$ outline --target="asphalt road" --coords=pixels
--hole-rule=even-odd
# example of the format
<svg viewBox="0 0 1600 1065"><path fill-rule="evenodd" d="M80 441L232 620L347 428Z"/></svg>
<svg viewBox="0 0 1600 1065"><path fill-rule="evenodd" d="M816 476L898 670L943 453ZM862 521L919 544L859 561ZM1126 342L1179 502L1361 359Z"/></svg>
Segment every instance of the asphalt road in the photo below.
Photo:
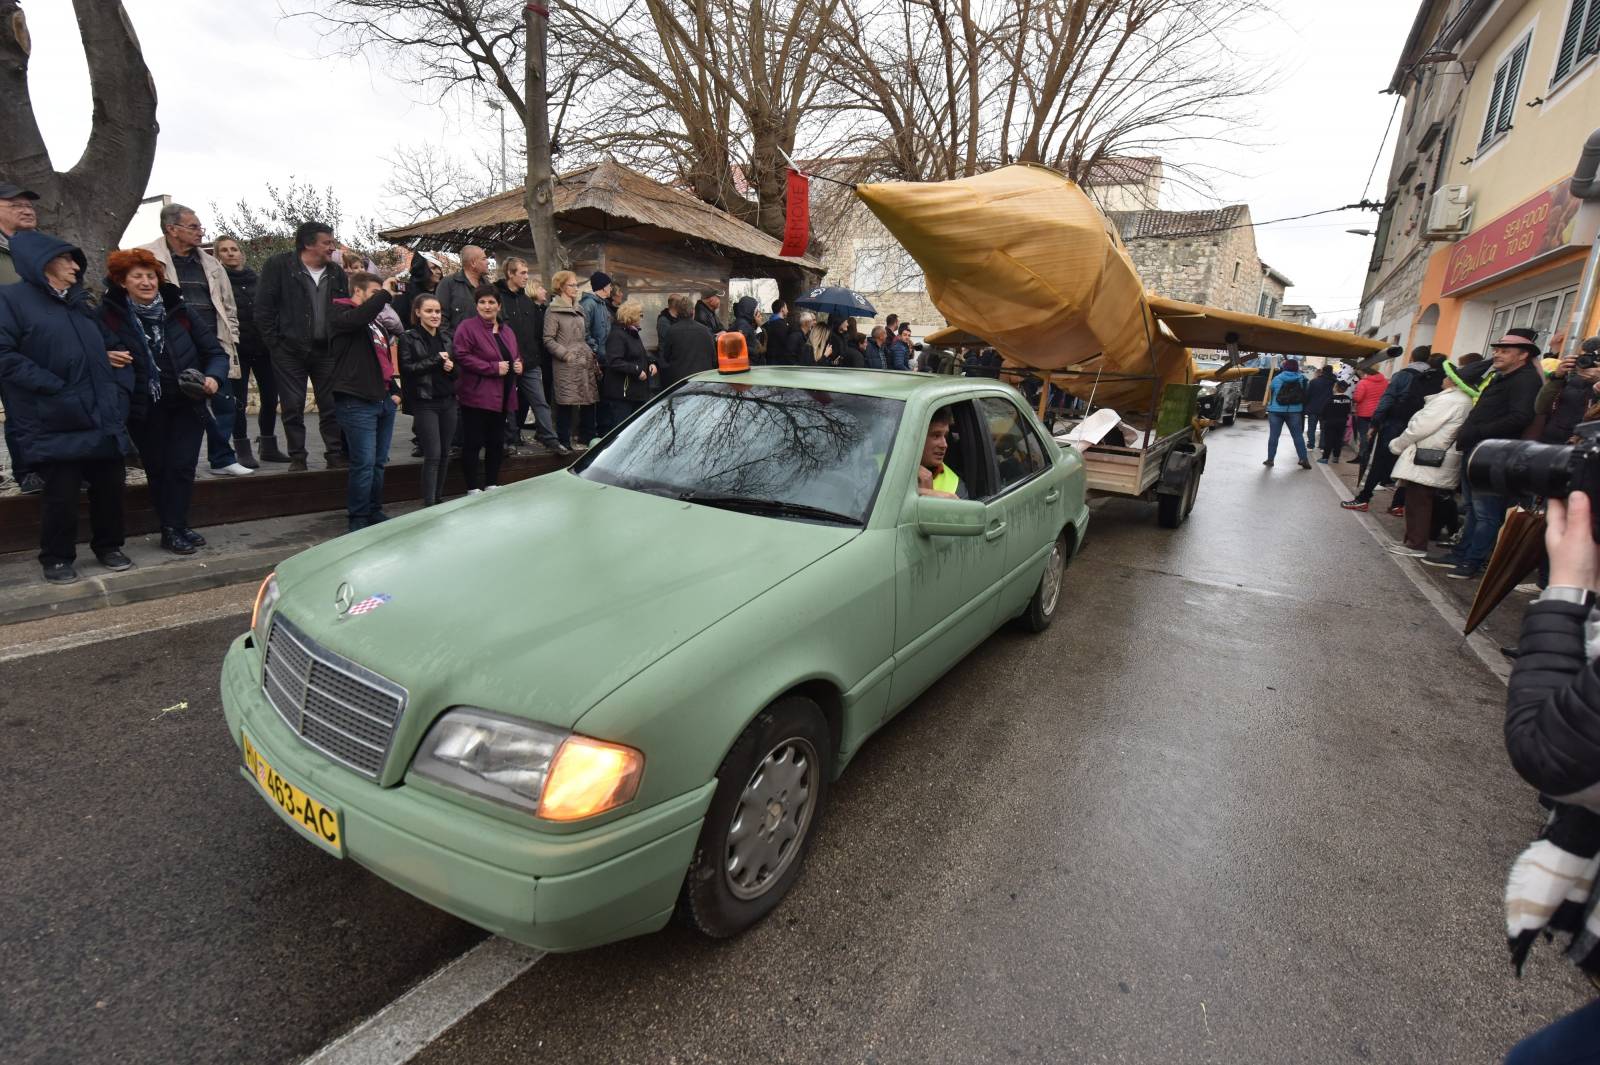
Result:
<svg viewBox="0 0 1600 1065"><path fill-rule="evenodd" d="M1213 454L1191 522L1175 533L1155 528L1153 507L1116 501L1099 510L1057 623L1044 637L1000 633L871 741L836 788L803 877L773 918L734 942L706 943L679 929L579 955L547 957L418 1055L429 1064L539 1061L738 1062L1496 1062L1519 1036L1587 1000L1585 986L1551 947L1538 947L1520 982L1507 965L1499 906L1505 868L1540 824L1531 793L1506 766L1499 734L1503 689L1336 499L1321 472L1262 468L1263 430L1247 423L1211 435ZM0 662L0 784L10 800L0 924L0 1041L7 1062L294 1062L367 1017L483 936L299 840L240 779L217 699L217 660L242 616Z"/></svg>

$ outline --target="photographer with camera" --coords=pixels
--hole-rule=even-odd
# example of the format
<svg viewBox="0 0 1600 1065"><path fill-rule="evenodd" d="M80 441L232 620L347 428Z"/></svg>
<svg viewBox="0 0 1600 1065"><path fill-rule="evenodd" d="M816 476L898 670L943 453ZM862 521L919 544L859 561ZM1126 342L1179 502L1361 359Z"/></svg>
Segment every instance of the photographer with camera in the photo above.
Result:
<svg viewBox="0 0 1600 1065"><path fill-rule="evenodd" d="M1489 379L1479 393L1477 402L1458 433L1455 446L1462 454L1465 467L1472 469L1474 449L1488 441L1517 441L1533 420L1535 399L1544 382L1535 362L1539 348L1526 337L1508 334L1491 346L1492 358L1455 371L1460 380L1469 384ZM1451 579L1473 579L1481 573L1489 558L1512 497L1527 491L1506 491L1504 480L1477 483L1469 476L1463 480L1464 527L1458 544L1451 551L1430 553L1421 560L1424 564L1449 569Z"/></svg>
<svg viewBox="0 0 1600 1065"><path fill-rule="evenodd" d="M1600 383L1600 337L1591 337L1584 341L1581 352L1561 357L1538 395L1535 410L1545 419L1538 440L1547 444L1564 444L1569 441L1576 426L1583 418L1584 413L1596 399L1596 385ZM1562 345L1559 336L1552 339L1552 347L1559 351Z"/></svg>
<svg viewBox="0 0 1600 1065"><path fill-rule="evenodd" d="M1545 541L1550 561L1550 585L1528 609L1508 688L1505 734L1508 756L1520 776L1544 795L1552 813L1541 835L1513 864L1505 891L1508 943L1518 973L1540 933L1564 932L1571 937L1566 950L1569 959L1593 979L1600 973L1600 914L1595 879L1600 857L1600 617L1595 610L1596 588L1600 586L1600 559L1590 493L1600 487L1600 451L1593 442L1572 448L1523 443L1492 447L1469 470L1469 478L1534 479L1550 492ZM1523 1040L1507 1057L1507 1065L1595 1060L1600 1043L1600 1003L1596 1001Z"/></svg>

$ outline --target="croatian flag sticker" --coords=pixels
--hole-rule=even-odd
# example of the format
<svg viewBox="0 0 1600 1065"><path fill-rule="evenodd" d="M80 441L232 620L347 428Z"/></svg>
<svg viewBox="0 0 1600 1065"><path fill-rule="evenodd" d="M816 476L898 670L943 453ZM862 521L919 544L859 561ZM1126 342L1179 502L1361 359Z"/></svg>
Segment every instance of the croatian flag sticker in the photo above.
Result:
<svg viewBox="0 0 1600 1065"><path fill-rule="evenodd" d="M386 594L374 594L352 605L347 613L351 616L359 616L373 611L390 601L392 597Z"/></svg>

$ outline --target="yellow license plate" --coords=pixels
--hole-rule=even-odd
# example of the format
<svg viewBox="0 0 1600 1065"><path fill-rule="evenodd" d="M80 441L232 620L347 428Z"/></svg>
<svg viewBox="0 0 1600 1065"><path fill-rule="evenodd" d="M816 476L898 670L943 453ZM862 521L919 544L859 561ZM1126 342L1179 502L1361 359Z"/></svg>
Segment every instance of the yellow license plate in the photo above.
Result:
<svg viewBox="0 0 1600 1065"><path fill-rule="evenodd" d="M265 797L277 806L286 819L314 842L339 857L343 857L342 823L338 809L317 801L282 776L257 750L246 733L241 732L245 770Z"/></svg>

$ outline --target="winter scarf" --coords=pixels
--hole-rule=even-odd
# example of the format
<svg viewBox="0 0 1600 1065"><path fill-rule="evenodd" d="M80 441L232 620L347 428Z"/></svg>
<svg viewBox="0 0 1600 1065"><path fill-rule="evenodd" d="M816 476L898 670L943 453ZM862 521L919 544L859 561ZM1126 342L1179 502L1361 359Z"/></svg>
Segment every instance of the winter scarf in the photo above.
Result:
<svg viewBox="0 0 1600 1065"><path fill-rule="evenodd" d="M1527 955L1541 932L1550 940L1559 931L1572 937L1565 952L1570 960L1593 979L1600 975L1600 892L1596 891L1596 875L1600 865L1600 815L1580 807L1555 803L1543 833L1512 864L1505 895L1508 945L1514 967L1520 976Z"/></svg>
<svg viewBox="0 0 1600 1065"><path fill-rule="evenodd" d="M152 401L159 401L161 397L160 372L157 359L164 349L166 308L164 301L159 294L150 304L141 304L130 295L128 302L138 321L145 338L148 363L148 387Z"/></svg>

